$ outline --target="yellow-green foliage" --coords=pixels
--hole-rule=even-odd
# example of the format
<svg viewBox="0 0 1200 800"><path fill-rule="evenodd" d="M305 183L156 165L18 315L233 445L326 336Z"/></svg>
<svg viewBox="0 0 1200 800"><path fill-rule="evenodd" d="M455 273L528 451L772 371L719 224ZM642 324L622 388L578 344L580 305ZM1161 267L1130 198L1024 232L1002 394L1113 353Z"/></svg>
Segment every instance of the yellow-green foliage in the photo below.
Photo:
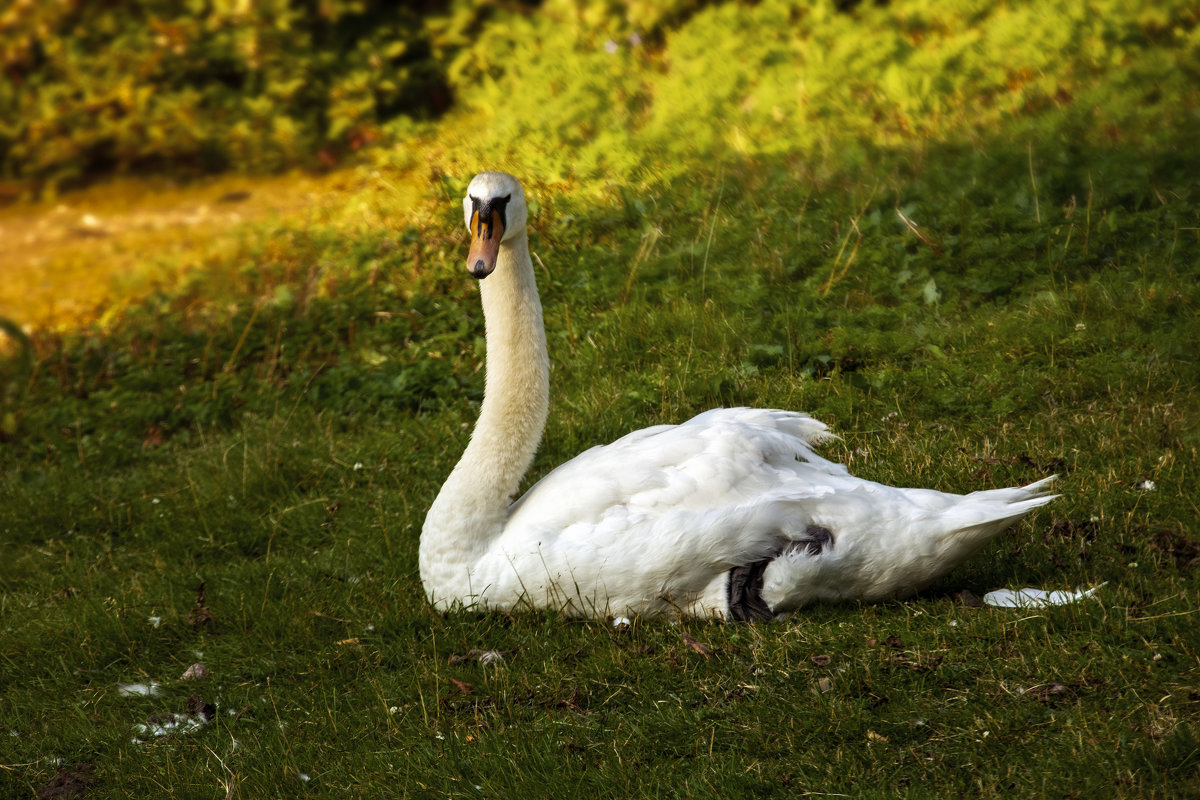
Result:
<svg viewBox="0 0 1200 800"><path fill-rule="evenodd" d="M187 172L232 168L252 171L331 161L381 139L407 145L416 120L454 105L461 115L434 134L456 154L478 162L510 161L544 176L623 178L690 170L690 162L767 154L862 159L869 149L971 139L1018 121L1039 137L1119 139L1127 123L1149 119L1169 128L1193 114L1200 96L1200 35L1194 3L1166 0L1147 7L1110 0L1075 3L900 0L882 5L770 0L756 3L546 1L535 9L518 3L485 6L460 0L429 2L420 12L378 0L335 0L309 5L278 0L171 3L160 0L26 2L0 13L0 174L56 184L105 172L149 167Z"/></svg>
<svg viewBox="0 0 1200 800"><path fill-rule="evenodd" d="M477 160L510 161L547 176L630 178L647 169L659 174L690 170L695 160L771 154L854 158L869 147L918 147L930 141L968 141L1018 124L1037 137L1089 136L1101 142L1121 138L1128 122L1155 118L1167 129L1193 115L1200 99L1200 35L1195 4L1177 0L1156 4L1153 9L1107 0L1086 3L896 2L837 11L832 4L769 0L753 5L717 4L691 14L677 6L661 19L607 5L599 11L569 0L549 0L538 14L513 14L492 22L458 57L448 73L463 112L472 116L455 148ZM676 22L673 28L660 27L663 18Z"/></svg>

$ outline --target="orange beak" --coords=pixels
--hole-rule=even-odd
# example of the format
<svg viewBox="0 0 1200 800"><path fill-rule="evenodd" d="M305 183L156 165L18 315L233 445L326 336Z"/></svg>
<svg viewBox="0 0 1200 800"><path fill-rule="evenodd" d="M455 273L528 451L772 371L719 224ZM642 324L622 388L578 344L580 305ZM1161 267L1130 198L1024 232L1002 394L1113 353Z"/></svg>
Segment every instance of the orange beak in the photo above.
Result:
<svg viewBox="0 0 1200 800"><path fill-rule="evenodd" d="M486 278L495 269L501 240L504 234L504 221L500 213L490 213L486 219L481 219L478 210L472 213L470 227L472 238L467 260L467 268L476 279Z"/></svg>

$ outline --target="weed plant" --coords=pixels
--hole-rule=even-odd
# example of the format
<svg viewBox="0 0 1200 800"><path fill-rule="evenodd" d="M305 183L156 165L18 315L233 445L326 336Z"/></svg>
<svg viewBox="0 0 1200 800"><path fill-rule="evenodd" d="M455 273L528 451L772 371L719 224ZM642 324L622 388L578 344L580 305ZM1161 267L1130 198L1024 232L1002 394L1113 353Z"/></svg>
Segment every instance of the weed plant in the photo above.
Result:
<svg viewBox="0 0 1200 800"><path fill-rule="evenodd" d="M354 213L260 221L231 230L182 276L100 324L34 333L0 368L0 703L0 796L169 797L688 797L838 795L861 797L1200 797L1200 664L1197 653L1200 242L1196 15L1179 3L1146 10L1099 2L1086 13L1067 3L795 7L769 2L663 17L637 41L616 17L583 9L552 35L569 5L548 2L545 15L515 14L479 32L475 51L448 74L475 90L426 139L375 154ZM423 514L466 443L483 388L484 334L457 205L471 173L498 165L525 178L552 362L552 415L530 482L588 446L722 404L807 409L843 436L826 451L866 479L961 492L1028 482L1058 472L1061 496L925 592L901 603L812 607L770 626L635 620L627 629L547 612L439 615L425 605L415 564ZM978 607L970 600L994 588L1100 586L1095 600L1039 610ZM175 714L210 720L194 730L154 735ZM390 200L383 184L420 187L417 206ZM156 684L146 697L120 687ZM209 677L182 679L195 662Z"/></svg>

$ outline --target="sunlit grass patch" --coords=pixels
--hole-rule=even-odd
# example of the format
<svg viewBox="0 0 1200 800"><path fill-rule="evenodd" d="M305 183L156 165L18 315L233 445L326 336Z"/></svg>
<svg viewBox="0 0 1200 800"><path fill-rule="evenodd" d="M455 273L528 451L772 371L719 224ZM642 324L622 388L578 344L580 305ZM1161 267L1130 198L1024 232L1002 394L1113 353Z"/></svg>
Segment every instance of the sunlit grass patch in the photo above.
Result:
<svg viewBox="0 0 1200 800"><path fill-rule="evenodd" d="M331 269L333 264L292 263L280 279L269 262L286 260L287 246L297 230L321 227L350 239L366 230L375 236L398 235L413 224L420 187L395 175L349 170L322 177L298 174L279 177L228 176L184 186L150 179L112 181L46 203L0 209L0 232L7 244L4 281L0 282L0 315L33 329L66 330L94 324L109 326L129 304L156 297L170 300L174 311L191 299L198 306L248 301L259 284L273 276L293 285L318 268Z"/></svg>

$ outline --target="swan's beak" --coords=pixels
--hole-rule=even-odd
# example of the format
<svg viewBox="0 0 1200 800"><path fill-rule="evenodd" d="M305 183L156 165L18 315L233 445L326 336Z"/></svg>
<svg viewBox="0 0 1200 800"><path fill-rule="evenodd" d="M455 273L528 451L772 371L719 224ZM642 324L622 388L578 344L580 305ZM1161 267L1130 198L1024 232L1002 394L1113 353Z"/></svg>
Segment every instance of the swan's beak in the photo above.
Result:
<svg viewBox="0 0 1200 800"><path fill-rule="evenodd" d="M474 211L471 216L471 226L472 239L467 261L467 268L476 279L482 279L488 276L495 268L501 240L504 234L504 221L501 214L489 213L486 219L481 219L479 211Z"/></svg>

